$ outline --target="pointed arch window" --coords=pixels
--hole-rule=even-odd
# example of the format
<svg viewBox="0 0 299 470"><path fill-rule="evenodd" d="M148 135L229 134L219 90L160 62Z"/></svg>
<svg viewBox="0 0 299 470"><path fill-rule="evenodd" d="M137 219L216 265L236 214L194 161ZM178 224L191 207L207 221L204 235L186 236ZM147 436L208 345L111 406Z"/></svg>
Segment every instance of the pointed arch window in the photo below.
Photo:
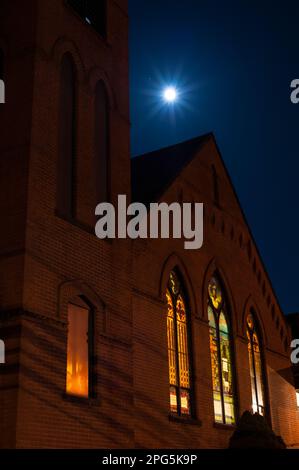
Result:
<svg viewBox="0 0 299 470"><path fill-rule="evenodd" d="M247 317L247 329L248 349L250 373L251 381L252 403L252 408L253 412L257 413L264 416L265 414L265 392L264 371L261 354L261 344L260 337L257 324L254 316L251 312Z"/></svg>
<svg viewBox="0 0 299 470"><path fill-rule="evenodd" d="M230 324L228 317L227 308L222 289L217 278L213 277L210 281L208 287L208 317L209 323L210 345L212 375L214 410L214 416L215 422L232 425L236 422L235 413L235 403L233 373L233 365Z"/></svg>
<svg viewBox="0 0 299 470"><path fill-rule="evenodd" d="M190 357L189 324L189 315L185 299L180 280L175 272L171 272L166 293L167 305L168 309L167 314L168 359L169 363L170 404L170 412L182 416L190 416L192 413L192 395Z"/></svg>
<svg viewBox="0 0 299 470"><path fill-rule="evenodd" d="M93 340L92 313L91 309L81 298L77 298L68 304L68 327L67 350L67 366L66 389L67 394L88 398L92 393L91 381L91 373Z"/></svg>
<svg viewBox="0 0 299 470"><path fill-rule="evenodd" d="M75 217L75 165L76 143L76 76L75 67L71 55L67 53L63 57L61 65L60 88L59 117L59 142L58 163L57 186L57 207L62 216L69 217Z"/></svg>
<svg viewBox="0 0 299 470"><path fill-rule="evenodd" d="M94 139L95 147L95 173L97 193L97 198L96 203L105 202L109 200L109 120L108 99L105 85L104 85L103 81L98 81L95 92L95 130Z"/></svg>

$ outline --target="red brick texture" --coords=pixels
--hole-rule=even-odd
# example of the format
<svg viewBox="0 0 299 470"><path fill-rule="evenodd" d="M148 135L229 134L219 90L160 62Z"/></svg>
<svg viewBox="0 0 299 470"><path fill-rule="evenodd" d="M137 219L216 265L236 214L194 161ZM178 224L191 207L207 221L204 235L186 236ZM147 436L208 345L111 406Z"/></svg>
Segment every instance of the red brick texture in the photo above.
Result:
<svg viewBox="0 0 299 470"><path fill-rule="evenodd" d="M4 49L7 87L7 103L1 108L0 179L2 228L1 233L0 298L0 336L6 344L6 365L0 365L0 447L37 448L195 447L200 448L226 447L233 428L214 426L212 385L207 314L207 282L216 269L226 289L232 322L239 414L251 407L250 381L244 320L251 307L255 309L262 330L271 418L274 431L281 435L289 446L299 445L299 421L294 388L289 381L289 331L245 221L212 136L162 197L166 201L205 202L204 245L200 250L184 250L183 240L98 240L92 226L94 207L90 208L94 125L94 90L98 80L104 80L109 98L110 122L110 182L112 202L116 202L118 194L127 194L130 200L129 102L128 83L128 21L126 0L108 0L108 35L105 41L61 0L1 1L0 30L0 47ZM168 372L165 291L170 269L180 269L189 301L192 338L196 416L192 423L169 420ZM76 190L78 211L75 221L60 217L56 207L60 62L65 51L72 55L78 75L77 170ZM94 398L78 400L66 396L67 302L76 295L82 295L92 304L95 321L94 336ZM212 190L212 164L218 173L221 208L214 205Z"/></svg>
<svg viewBox="0 0 299 470"><path fill-rule="evenodd" d="M283 437L289 446L296 446L299 442L299 413L296 406L295 390L291 373L288 347L290 343L289 329L283 316L240 208L212 136L204 147L182 172L163 196L163 201L170 203L182 198L184 202L204 202L204 244L200 250L185 250L183 240L139 240L134 243L133 260L134 286L133 301L134 349L134 395L136 410L135 440L137 446L212 447L226 447L232 431L231 427L217 426L214 423L212 393L212 380L209 350L209 337L207 311L207 288L209 280L216 270L223 283L227 296L232 323L238 407L238 415L251 408L251 392L245 320L252 307L255 311L260 325L266 369L266 380L271 422L275 432ZM195 423L171 422L168 416L168 371L166 343L165 293L169 272L175 268L179 270L184 281L190 308L194 371L196 418ZM213 203L212 164L216 169L219 182L220 208Z"/></svg>

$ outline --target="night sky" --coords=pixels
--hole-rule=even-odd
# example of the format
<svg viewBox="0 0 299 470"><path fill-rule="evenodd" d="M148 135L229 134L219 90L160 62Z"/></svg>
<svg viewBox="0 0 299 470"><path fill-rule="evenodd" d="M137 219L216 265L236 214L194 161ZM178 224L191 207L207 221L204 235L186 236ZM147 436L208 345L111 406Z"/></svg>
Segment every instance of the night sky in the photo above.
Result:
<svg viewBox="0 0 299 470"><path fill-rule="evenodd" d="M133 156L182 141L212 131L216 139L279 300L285 313L299 311L298 285L299 281L298 269L299 259L298 236L299 226L297 200L299 165L298 144L299 106L290 102L290 82L295 78L299 78L299 35L298 30L299 4L289 0L270 2L239 0L232 1L218 0L129 0L130 30L131 146ZM180 93L178 101L172 105L164 103L161 95L164 85L175 85Z"/></svg>

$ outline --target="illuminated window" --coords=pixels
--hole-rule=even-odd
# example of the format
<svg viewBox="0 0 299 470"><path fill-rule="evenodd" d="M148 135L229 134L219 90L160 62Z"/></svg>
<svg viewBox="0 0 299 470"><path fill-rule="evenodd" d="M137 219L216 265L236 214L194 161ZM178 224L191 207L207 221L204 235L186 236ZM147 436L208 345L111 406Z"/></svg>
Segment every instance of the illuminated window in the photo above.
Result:
<svg viewBox="0 0 299 470"><path fill-rule="evenodd" d="M213 389L214 411L215 422L226 424L235 424L235 405L234 394L233 371L233 366L231 345L230 330L227 315L227 308L221 287L217 279L214 276L210 281L208 288L208 314L210 338L210 345L211 361Z"/></svg>
<svg viewBox="0 0 299 470"><path fill-rule="evenodd" d="M296 393L296 400L297 408L299 408L299 391L297 388Z"/></svg>
<svg viewBox="0 0 299 470"><path fill-rule="evenodd" d="M249 314L247 318L247 333L248 345L249 363L251 380L252 402L252 408L253 412L265 415L265 395L264 378L262 361L261 354L261 349L259 336L257 326L253 315Z"/></svg>
<svg viewBox="0 0 299 470"><path fill-rule="evenodd" d="M83 20L93 27L98 33L105 37L106 35L106 22L107 16L106 12L107 4L106 6L107 0L69 0L68 2L71 6Z"/></svg>
<svg viewBox="0 0 299 470"><path fill-rule="evenodd" d="M75 215L75 164L76 142L76 74L74 64L71 55L67 53L63 57L61 65L60 88L59 121L59 144L58 159L57 182L57 207L62 216L70 217Z"/></svg>
<svg viewBox="0 0 299 470"><path fill-rule="evenodd" d="M191 380L190 365L188 329L188 314L180 281L175 273L171 272L167 289L166 294L168 310L167 317L168 352L169 368L170 398L170 411L175 414L185 416L189 416L192 414L191 409Z"/></svg>
<svg viewBox="0 0 299 470"><path fill-rule="evenodd" d="M90 308L70 303L68 305L68 331L67 354L67 371L66 390L68 394L84 397L88 397L90 394L90 380L89 380L91 337L89 329L90 321Z"/></svg>
<svg viewBox="0 0 299 470"><path fill-rule="evenodd" d="M97 190L95 206L101 202L105 202L109 200L109 183L108 179L109 175L109 130L109 121L108 100L105 86L103 82L99 81L97 84L95 92L95 132L94 136L95 142L95 157L96 161L95 176L95 182Z"/></svg>

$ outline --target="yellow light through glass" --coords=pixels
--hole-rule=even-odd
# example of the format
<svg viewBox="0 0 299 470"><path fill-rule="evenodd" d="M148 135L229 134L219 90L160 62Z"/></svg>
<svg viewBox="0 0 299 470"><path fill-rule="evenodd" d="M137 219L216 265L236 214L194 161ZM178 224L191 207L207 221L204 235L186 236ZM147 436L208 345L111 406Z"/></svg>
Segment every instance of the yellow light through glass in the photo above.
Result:
<svg viewBox="0 0 299 470"><path fill-rule="evenodd" d="M72 304L69 304L68 309L68 334L67 357L67 379L66 390L69 394L88 397L88 325L89 309Z"/></svg>

